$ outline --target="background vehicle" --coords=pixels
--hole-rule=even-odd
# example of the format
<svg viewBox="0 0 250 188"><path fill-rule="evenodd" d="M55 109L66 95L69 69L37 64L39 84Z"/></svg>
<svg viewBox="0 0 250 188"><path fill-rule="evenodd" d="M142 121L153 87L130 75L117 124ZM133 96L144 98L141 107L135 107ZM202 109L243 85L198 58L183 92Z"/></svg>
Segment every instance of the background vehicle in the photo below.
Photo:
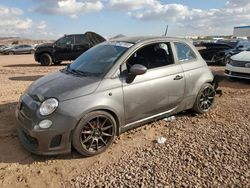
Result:
<svg viewBox="0 0 250 188"><path fill-rule="evenodd" d="M210 42L208 43L203 43L200 45L206 48L204 49L199 50L199 52L204 59L208 64L211 64L218 63L222 65L226 65L229 61L231 56L243 51L249 48L250 46L250 41L246 40L220 40L215 43Z"/></svg>
<svg viewBox="0 0 250 188"><path fill-rule="evenodd" d="M101 36L93 32L87 32L84 34L76 34L66 35L59 39L53 43L48 43L40 45L36 47L35 57L35 61L39 62L42 66L47 66L52 64L52 63L57 65L61 63L63 61L69 61L74 60L78 57L84 52L95 45L104 41L106 40Z"/></svg>
<svg viewBox="0 0 250 188"><path fill-rule="evenodd" d="M225 75L226 75L231 78L237 78L250 79L250 47L249 49L231 57L229 62L226 66L225 69Z"/></svg>
<svg viewBox="0 0 250 188"><path fill-rule="evenodd" d="M3 49L2 53L5 54L11 55L16 54L33 54L35 51L34 47L31 45L23 44L19 44L21 45L15 45L15 46Z"/></svg>
<svg viewBox="0 0 250 188"><path fill-rule="evenodd" d="M0 54L3 52L5 48L6 48L8 47L4 45L0 45Z"/></svg>
<svg viewBox="0 0 250 188"><path fill-rule="evenodd" d="M19 137L25 148L34 153L43 154L57 154L71 151L71 143L81 155L91 156L101 153L111 145L115 136L149 121L174 114L184 110L191 109L198 113L204 113L208 111L214 102L215 91L213 85L213 75L205 62L192 44L183 39L160 37L133 37L131 38L120 38L99 44L84 53L65 69L46 76L34 82L21 97L16 112L18 124Z"/></svg>

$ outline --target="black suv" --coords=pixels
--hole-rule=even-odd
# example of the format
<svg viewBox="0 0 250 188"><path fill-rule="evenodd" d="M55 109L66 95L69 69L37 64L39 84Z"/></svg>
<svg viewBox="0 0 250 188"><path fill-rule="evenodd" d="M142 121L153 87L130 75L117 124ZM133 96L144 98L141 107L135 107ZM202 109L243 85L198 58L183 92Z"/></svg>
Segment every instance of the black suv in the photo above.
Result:
<svg viewBox="0 0 250 188"><path fill-rule="evenodd" d="M40 45L36 48L35 55L34 53L35 60L43 66L47 66L52 64L58 65L63 61L69 61L74 60L84 52L88 50L90 48L101 42L105 41L105 39L101 36L93 32L87 32L84 34L78 34L64 35L64 36L53 43L48 43Z"/></svg>

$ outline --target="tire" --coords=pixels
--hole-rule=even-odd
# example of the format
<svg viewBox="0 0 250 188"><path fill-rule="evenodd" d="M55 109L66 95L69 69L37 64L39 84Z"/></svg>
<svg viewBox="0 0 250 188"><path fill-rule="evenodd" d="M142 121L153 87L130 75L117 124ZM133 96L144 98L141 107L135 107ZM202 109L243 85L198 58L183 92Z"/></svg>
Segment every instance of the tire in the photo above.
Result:
<svg viewBox="0 0 250 188"><path fill-rule="evenodd" d="M35 52L35 50L31 50L30 53L30 54L34 54Z"/></svg>
<svg viewBox="0 0 250 188"><path fill-rule="evenodd" d="M52 57L47 53L45 53L41 55L40 58L40 62L42 66L48 66L52 64Z"/></svg>
<svg viewBox="0 0 250 188"><path fill-rule="evenodd" d="M194 111L199 114L202 114L208 111L212 106L214 102L214 98L216 93L214 88L211 84L207 83L203 85L198 93L196 100L192 109Z"/></svg>
<svg viewBox="0 0 250 188"><path fill-rule="evenodd" d="M16 54L12 51L8 52L8 55L12 55Z"/></svg>
<svg viewBox="0 0 250 188"><path fill-rule="evenodd" d="M225 58L224 59L223 63L222 63L224 66L230 62L232 54L231 56L231 54L227 54Z"/></svg>
<svg viewBox="0 0 250 188"><path fill-rule="evenodd" d="M73 134L72 143L74 147L81 155L86 156L93 156L101 153L105 151L113 142L116 135L117 129L116 121L112 115L104 111L95 111L89 113L82 118L73 132Z"/></svg>
<svg viewBox="0 0 250 188"><path fill-rule="evenodd" d="M53 64L56 65L60 65L62 61L54 61Z"/></svg>

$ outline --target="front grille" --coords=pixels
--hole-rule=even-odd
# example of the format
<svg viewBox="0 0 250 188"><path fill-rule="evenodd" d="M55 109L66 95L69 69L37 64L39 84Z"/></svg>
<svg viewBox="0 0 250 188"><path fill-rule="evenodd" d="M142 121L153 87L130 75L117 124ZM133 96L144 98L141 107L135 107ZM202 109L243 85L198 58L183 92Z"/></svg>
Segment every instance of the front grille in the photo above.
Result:
<svg viewBox="0 0 250 188"><path fill-rule="evenodd" d="M233 60L232 61L231 65L237 67L246 67L246 64L249 63L250 63L250 62L243 61L239 61Z"/></svg>
<svg viewBox="0 0 250 188"><path fill-rule="evenodd" d="M237 76L241 77L250 78L250 74L248 73L243 73L235 72L231 72L232 77L233 76Z"/></svg>

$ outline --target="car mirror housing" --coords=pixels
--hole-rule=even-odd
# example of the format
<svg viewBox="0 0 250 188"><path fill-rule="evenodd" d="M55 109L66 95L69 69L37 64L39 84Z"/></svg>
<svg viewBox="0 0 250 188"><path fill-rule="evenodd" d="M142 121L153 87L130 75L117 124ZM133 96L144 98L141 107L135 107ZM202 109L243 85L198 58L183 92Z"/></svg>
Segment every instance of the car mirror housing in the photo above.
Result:
<svg viewBox="0 0 250 188"><path fill-rule="evenodd" d="M147 69L144 65L139 64L135 64L130 68L126 81L128 83L132 83L135 78L137 75L141 75L146 73Z"/></svg>
<svg viewBox="0 0 250 188"><path fill-rule="evenodd" d="M147 68L143 65L139 64L137 64L133 65L130 69L130 73L136 76L137 75L141 75L146 73L147 72Z"/></svg>

